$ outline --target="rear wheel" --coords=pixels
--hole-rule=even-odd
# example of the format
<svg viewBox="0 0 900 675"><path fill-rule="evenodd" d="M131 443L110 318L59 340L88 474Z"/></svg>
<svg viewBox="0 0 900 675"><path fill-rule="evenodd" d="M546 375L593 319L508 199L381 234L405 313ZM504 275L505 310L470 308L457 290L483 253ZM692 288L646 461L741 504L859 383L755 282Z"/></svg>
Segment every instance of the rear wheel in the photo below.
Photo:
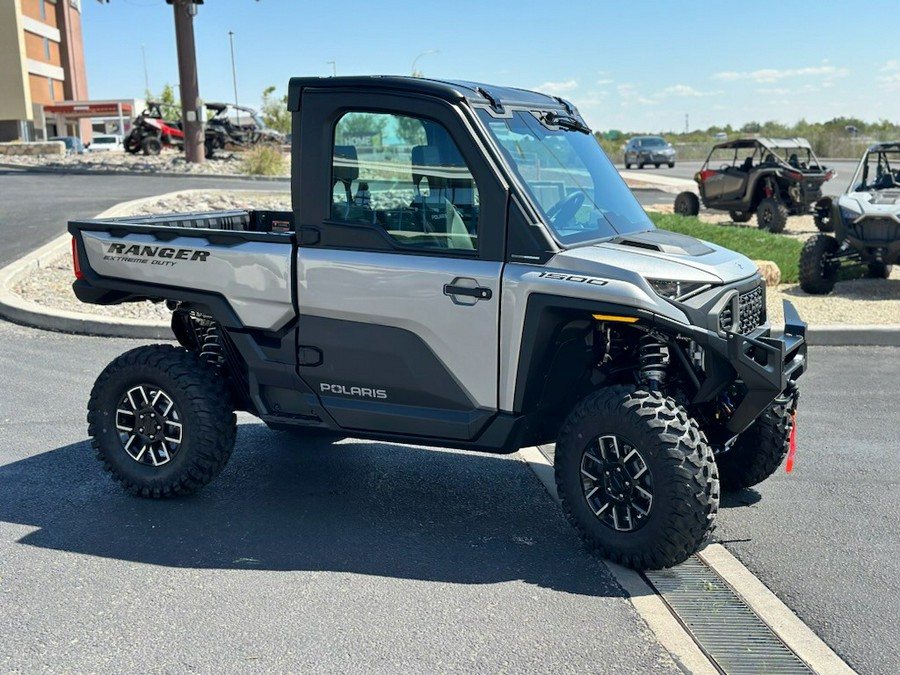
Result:
<svg viewBox="0 0 900 675"><path fill-rule="evenodd" d="M773 474L784 460L788 452L793 421L787 407L787 401L776 401L760 415L750 427L740 434L734 444L728 451L716 456L722 491L734 491L746 488L760 483Z"/></svg>
<svg viewBox="0 0 900 675"><path fill-rule="evenodd" d="M787 221L788 215L788 211L784 204L774 197L762 199L757 208L756 215L758 226L762 229L766 229L773 233L778 233L783 231Z"/></svg>
<svg viewBox="0 0 900 675"><path fill-rule="evenodd" d="M130 493L146 497L159 498L188 494L207 484L221 472L230 457L235 441L236 426L229 395L218 372L195 354L169 345L152 345L138 348L121 355L103 370L93 387L88 407L89 433L98 458L112 475Z"/></svg>
<svg viewBox="0 0 900 675"><path fill-rule="evenodd" d="M744 223L749 221L752 217L752 213L744 211L730 210L729 212L729 216L733 222L738 223Z"/></svg>
<svg viewBox="0 0 900 675"><path fill-rule="evenodd" d="M626 170L630 169L631 167L631 163L625 162L625 164L624 165Z"/></svg>
<svg viewBox="0 0 900 675"><path fill-rule="evenodd" d="M699 199L693 192L682 192L676 197L674 205L674 213L684 216L694 216L698 215L700 206Z"/></svg>
<svg viewBox="0 0 900 675"><path fill-rule="evenodd" d="M555 471L557 488L566 516L590 549L616 562L640 569L657 569L678 564L696 551L711 531L719 501L719 482L713 455L696 423L674 401L659 394L616 385L594 392L579 403L565 421L556 446Z"/></svg>
<svg viewBox="0 0 900 675"><path fill-rule="evenodd" d="M675 164L674 162L669 162L668 165L669 168L674 168Z"/></svg>
<svg viewBox="0 0 900 675"><path fill-rule="evenodd" d="M887 279L890 275L892 271L892 266L884 263L870 263L868 266L868 276L877 279Z"/></svg>
<svg viewBox="0 0 900 675"><path fill-rule="evenodd" d="M839 242L833 237L824 234L820 234L812 237L808 240L801 251L799 262L799 280L802 290L810 294L826 294L832 291L838 276L840 263L833 258L840 246Z"/></svg>
<svg viewBox="0 0 900 675"><path fill-rule="evenodd" d="M131 154L137 154L141 149L141 144L139 140L132 134L128 135L123 144L125 151Z"/></svg>
<svg viewBox="0 0 900 675"><path fill-rule="evenodd" d="M661 165L660 163L656 163L654 164L655 168L659 169Z"/></svg>
<svg viewBox="0 0 900 675"><path fill-rule="evenodd" d="M159 155L162 147L160 139L152 136L145 138L142 142L142 148L144 155Z"/></svg>

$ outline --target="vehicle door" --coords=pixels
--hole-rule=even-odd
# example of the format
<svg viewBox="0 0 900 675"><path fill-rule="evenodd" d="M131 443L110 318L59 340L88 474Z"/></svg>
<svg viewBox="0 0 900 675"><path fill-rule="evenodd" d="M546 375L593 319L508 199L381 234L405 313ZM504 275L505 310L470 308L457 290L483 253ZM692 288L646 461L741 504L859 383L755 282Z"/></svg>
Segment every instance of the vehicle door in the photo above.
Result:
<svg viewBox="0 0 900 675"><path fill-rule="evenodd" d="M293 158L301 162L300 204L295 191L295 216L298 231L297 292L299 319L299 374L317 394L323 407L343 429L465 440L476 438L498 409L498 351L500 295L507 192L470 129L472 122L450 104L426 97L348 94L306 89L301 102L301 149Z"/></svg>
<svg viewBox="0 0 900 675"><path fill-rule="evenodd" d="M748 178L749 171L746 160L746 156L731 151L727 156L723 155L711 157L709 161L710 168L716 167L715 173L709 176L703 183L703 195L708 205L740 198L744 193Z"/></svg>

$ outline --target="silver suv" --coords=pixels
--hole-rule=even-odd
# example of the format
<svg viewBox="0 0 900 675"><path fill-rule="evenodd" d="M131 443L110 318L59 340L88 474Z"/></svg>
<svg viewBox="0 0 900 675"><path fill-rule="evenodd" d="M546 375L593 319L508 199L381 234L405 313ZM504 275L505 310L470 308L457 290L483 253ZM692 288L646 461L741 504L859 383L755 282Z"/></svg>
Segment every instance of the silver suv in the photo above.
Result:
<svg viewBox="0 0 900 675"><path fill-rule="evenodd" d="M653 164L657 169L664 163L670 168L675 167L676 150L664 138L657 136L640 136L629 139L625 147L624 164L626 169L630 169L635 163L640 170L647 164Z"/></svg>

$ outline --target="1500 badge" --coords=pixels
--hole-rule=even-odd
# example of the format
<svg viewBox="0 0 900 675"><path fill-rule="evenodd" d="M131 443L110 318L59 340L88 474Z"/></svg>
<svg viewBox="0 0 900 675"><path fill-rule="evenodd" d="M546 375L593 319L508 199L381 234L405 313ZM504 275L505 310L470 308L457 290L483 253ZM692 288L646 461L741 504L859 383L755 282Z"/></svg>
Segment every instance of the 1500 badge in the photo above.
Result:
<svg viewBox="0 0 900 675"><path fill-rule="evenodd" d="M541 272L538 277L550 279L567 281L577 283L581 283L600 286L607 285L608 281L602 279L580 275L567 274L563 273Z"/></svg>

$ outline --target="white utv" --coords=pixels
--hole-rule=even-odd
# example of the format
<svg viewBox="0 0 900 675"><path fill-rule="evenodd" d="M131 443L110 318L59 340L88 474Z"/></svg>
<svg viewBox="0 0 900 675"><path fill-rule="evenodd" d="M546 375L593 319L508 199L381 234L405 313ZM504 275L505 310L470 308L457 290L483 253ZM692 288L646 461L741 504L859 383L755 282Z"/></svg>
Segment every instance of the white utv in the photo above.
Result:
<svg viewBox="0 0 900 675"><path fill-rule="evenodd" d="M555 442L555 476L566 515L592 550L639 569L676 565L699 548L713 525L721 489L741 489L769 477L788 453L800 377L806 367L805 325L787 304L784 336L773 337L766 316L765 287L755 266L745 257L702 241L655 229L569 101L537 93L478 84L392 77L292 78L288 94L292 118L292 212L240 211L70 222L76 254L76 294L85 302L112 304L148 298L167 301L178 346L142 346L119 357L100 374L89 399L89 432L100 461L130 492L151 498L192 493L223 469L235 444L235 410L249 411L275 429L315 432L499 453Z"/></svg>

